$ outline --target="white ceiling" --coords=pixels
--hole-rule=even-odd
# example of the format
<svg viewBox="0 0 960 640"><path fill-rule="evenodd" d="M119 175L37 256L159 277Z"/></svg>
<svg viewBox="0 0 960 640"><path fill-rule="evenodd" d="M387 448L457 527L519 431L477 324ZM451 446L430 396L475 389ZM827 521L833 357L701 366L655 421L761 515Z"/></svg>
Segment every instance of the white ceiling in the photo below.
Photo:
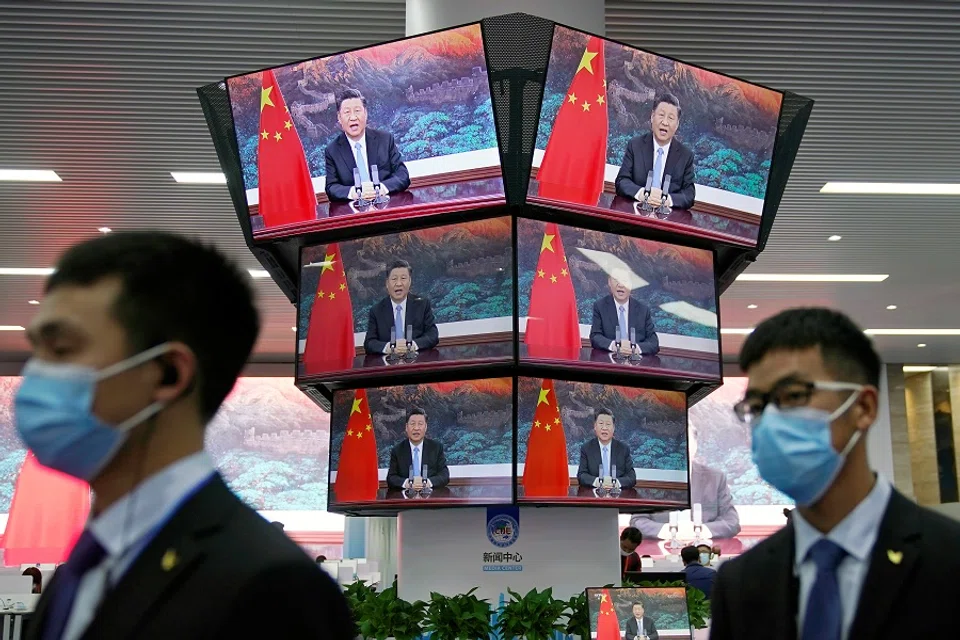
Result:
<svg viewBox="0 0 960 640"><path fill-rule="evenodd" d="M800 304L828 304L846 311L870 328L960 328L960 295L955 244L960 236L960 197L931 197L819 195L825 181L960 182L960 2L634 2L606 0L607 36L817 100L769 244L752 272L887 273L891 278L880 284L809 284L735 283L722 297L721 319L725 327L747 327L779 309ZM224 186L186 186L173 183L169 170L219 171L194 88L232 74L404 36L404 0L317 2L313 0L170 0L163 2L4 2L0 6L0 168L55 169L64 183L0 183L0 267L49 267L64 248L106 226L116 229L152 227L209 237L248 268L260 268L246 248ZM259 360L292 358L294 309L270 280L256 282L266 326L257 350ZM891 362L960 362L960 337L880 337L875 341ZM0 275L0 325L26 325L34 308L26 302L40 296L42 277ZM21 359L28 349L21 332L0 332L0 361ZM724 354L733 357L743 338L724 336ZM844 236L841 242L826 242L832 233Z"/></svg>

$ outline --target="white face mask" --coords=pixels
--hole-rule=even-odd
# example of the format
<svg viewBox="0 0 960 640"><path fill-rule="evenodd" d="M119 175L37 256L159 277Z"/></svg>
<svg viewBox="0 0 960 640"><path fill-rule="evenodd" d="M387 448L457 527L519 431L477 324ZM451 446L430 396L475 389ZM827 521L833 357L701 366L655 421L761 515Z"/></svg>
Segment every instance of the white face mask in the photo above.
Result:
<svg viewBox="0 0 960 640"><path fill-rule="evenodd" d="M710 554L708 553L701 553L700 556L700 563L705 566L705 565L709 564L710 558Z"/></svg>

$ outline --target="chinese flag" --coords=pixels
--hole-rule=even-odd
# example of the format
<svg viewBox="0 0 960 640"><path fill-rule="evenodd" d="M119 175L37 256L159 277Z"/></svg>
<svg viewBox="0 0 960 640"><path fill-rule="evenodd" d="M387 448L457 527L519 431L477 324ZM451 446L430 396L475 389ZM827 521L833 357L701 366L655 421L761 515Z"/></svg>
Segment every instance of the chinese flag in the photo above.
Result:
<svg viewBox="0 0 960 640"><path fill-rule="evenodd" d="M546 223L536 270L531 288L529 311L524 340L530 356L566 359L578 359L581 343L577 305L575 294L557 224Z"/></svg>
<svg viewBox="0 0 960 640"><path fill-rule="evenodd" d="M337 502L359 502L376 500L379 485L377 449L371 414L365 390L359 389L355 393L344 439L341 448L334 490Z"/></svg>
<svg viewBox="0 0 960 640"><path fill-rule="evenodd" d="M302 145L284 101L272 70L263 71L260 104L260 123L258 155L259 213L263 218L265 227L312 220L316 219L317 200Z"/></svg>
<svg viewBox="0 0 960 640"><path fill-rule="evenodd" d="M608 590L604 590L601 594L601 602L597 625L596 640L620 640L621 637L619 624L615 610Z"/></svg>
<svg viewBox="0 0 960 640"><path fill-rule="evenodd" d="M603 189L607 150L608 121L603 40L595 36L591 36L555 120L537 176L540 185L539 195L546 198L595 206Z"/></svg>
<svg viewBox="0 0 960 640"><path fill-rule="evenodd" d="M305 375L351 369L355 355L354 326L352 303L338 244L327 245L310 317L303 360Z"/></svg>
<svg viewBox="0 0 960 640"><path fill-rule="evenodd" d="M544 379L539 394L532 428L528 439L523 478L525 497L564 497L568 495L570 484L570 475L568 465L565 436L552 380Z"/></svg>

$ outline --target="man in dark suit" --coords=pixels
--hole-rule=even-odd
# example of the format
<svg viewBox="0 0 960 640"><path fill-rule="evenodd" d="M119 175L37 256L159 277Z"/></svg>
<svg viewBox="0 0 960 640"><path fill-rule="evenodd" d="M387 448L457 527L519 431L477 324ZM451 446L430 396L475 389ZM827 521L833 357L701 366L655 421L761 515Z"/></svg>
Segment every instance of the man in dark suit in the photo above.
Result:
<svg viewBox="0 0 960 640"><path fill-rule="evenodd" d="M665 93L656 97L651 115L651 131L634 137L627 144L620 170L616 179L616 191L621 196L641 201L648 174L653 170L653 180L650 201L658 205L662 198L662 189L665 175L671 176L666 205L681 209L688 209L693 206L695 198L695 173L693 152L674 137L680 122L681 110L679 101L673 94Z"/></svg>
<svg viewBox="0 0 960 640"><path fill-rule="evenodd" d="M397 260L390 265L387 272L386 287L388 296L372 306L368 315L367 330L364 343L365 351L369 354L385 354L389 352L391 341L391 328L396 332L396 353L403 354L409 351L434 349L440 339L429 299L409 294L412 283L412 267L407 261ZM406 339L406 326L412 326L412 341L408 343Z"/></svg>
<svg viewBox="0 0 960 640"><path fill-rule="evenodd" d="M651 618L645 616L645 609L643 603L638 601L633 604L632 611L632 615L626 622L625 629L624 640L659 640L659 634L655 624Z"/></svg>
<svg viewBox="0 0 960 640"><path fill-rule="evenodd" d="M870 470L864 437L878 416L881 361L869 338L847 317L829 309L789 309L759 324L743 345L739 363L749 378L745 399L735 407L736 413L751 425L754 460L762 477L798 503L785 527L746 553L721 565L713 591L711 640L747 638L841 640L955 637L957 620L944 606L943 593L954 593L960 569L960 524L919 506L895 490L887 479Z"/></svg>
<svg viewBox="0 0 960 640"><path fill-rule="evenodd" d="M701 553L697 546L686 546L681 551L681 558L684 565L684 573L687 584L698 589L703 592L706 598L710 599L713 586L716 574L715 570L704 566L701 561Z"/></svg>
<svg viewBox="0 0 960 640"><path fill-rule="evenodd" d="M590 338L593 348L612 352L616 351L616 329L620 328L622 337L620 351L624 355L631 353L630 330L634 329L637 348L642 355L656 355L659 351L659 340L649 307L630 295L632 275L624 269L616 269L608 276L608 286L611 294L601 298L594 303Z"/></svg>
<svg viewBox="0 0 960 640"><path fill-rule="evenodd" d="M437 489L446 486L449 482L449 471L442 446L438 441L426 438L427 420L425 410L417 408L410 411L406 423L406 438L392 448L387 477L388 488L396 490L411 489L420 490L425 484L428 488ZM428 474L425 478L422 471L423 465L427 466ZM411 467L413 471L413 477L409 476Z"/></svg>
<svg viewBox="0 0 960 640"><path fill-rule="evenodd" d="M378 195L404 191L410 186L410 177L392 134L367 127L366 98L356 89L347 89L337 96L338 121L343 131L325 148L325 192L330 200L355 200L361 197L366 200L372 200ZM358 168L361 181L361 193L357 193L353 170ZM372 165L378 166L379 185L373 182Z"/></svg>
<svg viewBox="0 0 960 640"><path fill-rule="evenodd" d="M74 246L63 255L47 284L39 311L27 332L35 350L15 400L17 432L42 464L89 482L95 496L91 517L68 559L44 590L27 634L32 640L98 638L149 640L254 637L353 638L355 634L346 602L337 585L290 539L234 496L217 472L213 460L203 451L205 427L234 385L257 339L259 322L247 276L214 249L174 235L153 232L114 233ZM270 615L250 614L269 601ZM224 331L217 318L230 317L230 331Z"/></svg>
<svg viewBox="0 0 960 640"><path fill-rule="evenodd" d="M618 483L621 489L633 488L637 482L630 447L623 442L614 439L614 416L610 410L601 407L596 414L594 428L597 437L586 442L581 448L580 461L577 474L581 487L601 487L604 478L609 476ZM614 466L617 473L613 474Z"/></svg>

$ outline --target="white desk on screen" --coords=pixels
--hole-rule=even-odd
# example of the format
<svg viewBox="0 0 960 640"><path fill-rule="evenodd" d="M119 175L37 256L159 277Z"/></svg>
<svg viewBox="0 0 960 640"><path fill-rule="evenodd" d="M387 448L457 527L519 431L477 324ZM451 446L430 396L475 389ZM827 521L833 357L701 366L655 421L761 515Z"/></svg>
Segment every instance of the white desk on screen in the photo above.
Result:
<svg viewBox="0 0 960 640"><path fill-rule="evenodd" d="M36 604L39 599L39 594L0 591L0 612L3 616L2 634L0 640L20 640L22 635L23 620L24 616L34 611Z"/></svg>

